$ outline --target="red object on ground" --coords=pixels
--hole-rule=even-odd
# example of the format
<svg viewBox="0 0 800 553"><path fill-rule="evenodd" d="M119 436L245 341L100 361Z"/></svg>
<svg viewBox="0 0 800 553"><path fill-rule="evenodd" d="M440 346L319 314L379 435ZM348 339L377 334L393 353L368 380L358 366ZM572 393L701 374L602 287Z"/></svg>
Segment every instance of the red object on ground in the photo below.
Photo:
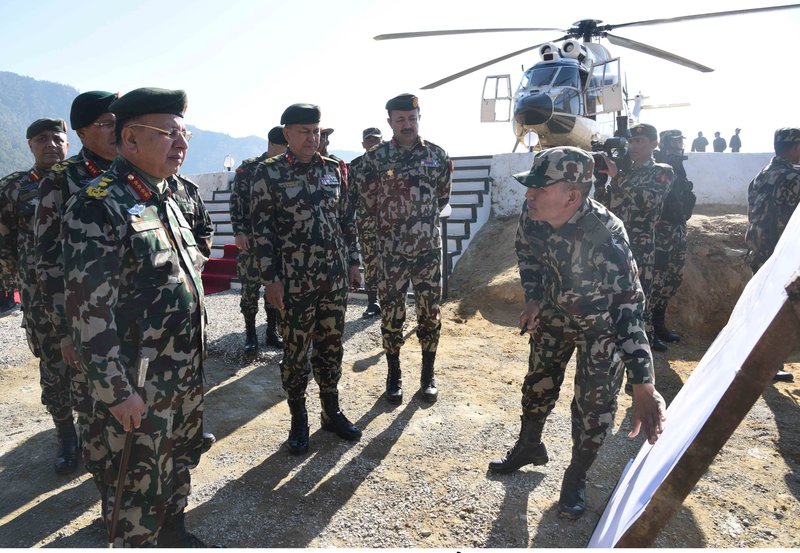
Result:
<svg viewBox="0 0 800 553"><path fill-rule="evenodd" d="M230 289L230 280L237 276L236 268L239 249L233 244L228 244L224 246L223 258L210 258L205 265L202 276L204 291L206 295L216 293Z"/></svg>

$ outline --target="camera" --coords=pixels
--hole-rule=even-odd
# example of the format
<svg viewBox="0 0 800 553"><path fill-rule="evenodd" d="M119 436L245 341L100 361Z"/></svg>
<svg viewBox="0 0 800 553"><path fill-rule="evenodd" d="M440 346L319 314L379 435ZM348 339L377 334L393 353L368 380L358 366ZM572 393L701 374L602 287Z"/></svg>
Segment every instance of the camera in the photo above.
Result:
<svg viewBox="0 0 800 553"><path fill-rule="evenodd" d="M628 155L628 142L625 137L619 136L617 137L611 137L604 140L593 140L591 143L595 166L594 173L597 184L602 185L607 181L608 177L607 173L600 172L607 169L607 165L603 155L599 154L602 152L612 159L620 171L627 170L630 166L630 161Z"/></svg>

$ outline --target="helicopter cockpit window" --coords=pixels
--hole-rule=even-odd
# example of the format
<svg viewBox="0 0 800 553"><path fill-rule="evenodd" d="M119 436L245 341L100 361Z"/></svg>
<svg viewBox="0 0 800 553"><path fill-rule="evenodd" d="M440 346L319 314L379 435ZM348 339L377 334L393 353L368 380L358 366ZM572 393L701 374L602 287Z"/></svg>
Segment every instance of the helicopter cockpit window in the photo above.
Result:
<svg viewBox="0 0 800 553"><path fill-rule="evenodd" d="M561 67L553 82L553 86L564 86L578 88L580 87L580 83L578 75L578 67Z"/></svg>
<svg viewBox="0 0 800 553"><path fill-rule="evenodd" d="M558 67L546 67L542 68L534 68L530 79L529 86L536 87L549 86L553 81L556 74L559 69Z"/></svg>

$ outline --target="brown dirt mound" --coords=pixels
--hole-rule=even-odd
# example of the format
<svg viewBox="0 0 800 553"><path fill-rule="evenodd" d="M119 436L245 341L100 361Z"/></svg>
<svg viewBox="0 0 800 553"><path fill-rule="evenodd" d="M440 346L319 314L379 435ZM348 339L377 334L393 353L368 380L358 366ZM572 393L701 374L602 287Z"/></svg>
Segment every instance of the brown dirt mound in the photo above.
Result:
<svg viewBox="0 0 800 553"><path fill-rule="evenodd" d="M689 223L689 248L683 284L670 304L668 318L669 324L682 332L704 337L713 337L723 328L751 273L744 259L745 249L744 236L747 220L746 214L740 206L707 205L699 206ZM450 281L451 296L460 298L459 315L468 318L479 312L483 317L496 323L514 325L525 298L520 285L514 246L517 217L492 219L483 227L459 262Z"/></svg>

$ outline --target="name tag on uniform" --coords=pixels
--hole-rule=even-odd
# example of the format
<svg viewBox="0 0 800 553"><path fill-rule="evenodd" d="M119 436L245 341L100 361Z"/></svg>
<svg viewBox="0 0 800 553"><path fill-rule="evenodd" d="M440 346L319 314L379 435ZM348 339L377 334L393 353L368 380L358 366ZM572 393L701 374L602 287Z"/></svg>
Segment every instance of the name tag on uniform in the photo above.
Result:
<svg viewBox="0 0 800 553"><path fill-rule="evenodd" d="M339 179L335 174L331 174L325 173L321 178L321 184L329 186L335 185L339 185Z"/></svg>
<svg viewBox="0 0 800 553"><path fill-rule="evenodd" d="M436 160L432 158L429 158L422 161L422 166L424 167L433 168L440 167L440 164Z"/></svg>
<svg viewBox="0 0 800 553"><path fill-rule="evenodd" d="M298 180L293 180L295 181L289 181L277 183L280 188L289 188L302 185L302 181Z"/></svg>

